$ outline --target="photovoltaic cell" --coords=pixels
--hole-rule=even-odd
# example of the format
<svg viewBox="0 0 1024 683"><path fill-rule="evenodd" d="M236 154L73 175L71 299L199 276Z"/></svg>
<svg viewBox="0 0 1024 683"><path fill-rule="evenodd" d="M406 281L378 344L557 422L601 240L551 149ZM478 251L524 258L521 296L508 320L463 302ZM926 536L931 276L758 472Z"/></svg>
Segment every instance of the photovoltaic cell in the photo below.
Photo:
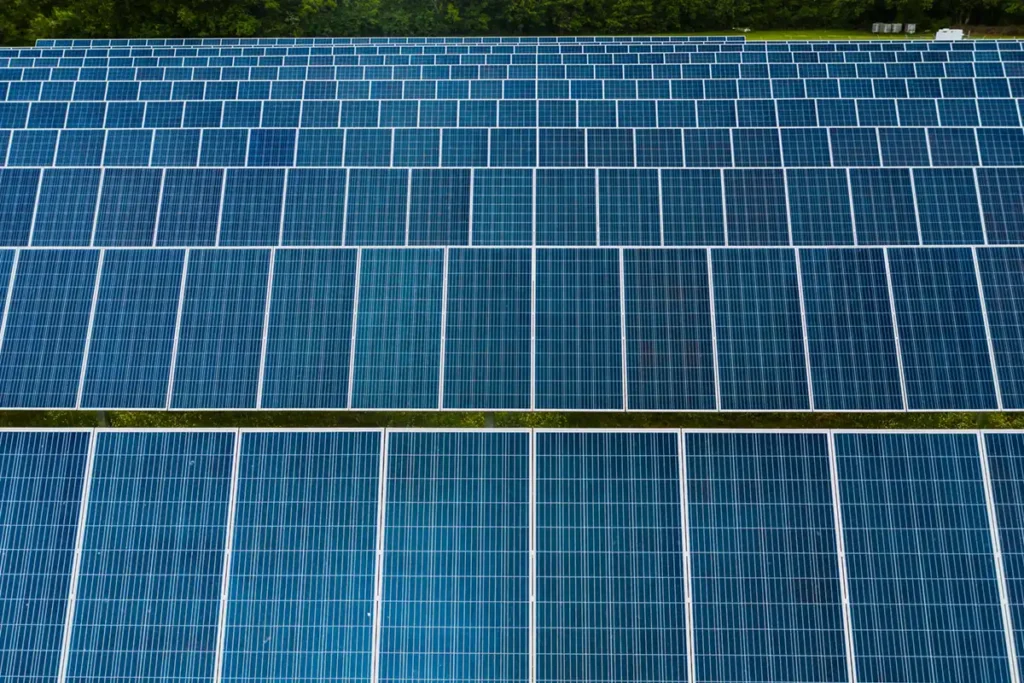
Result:
<svg viewBox="0 0 1024 683"><path fill-rule="evenodd" d="M913 170L913 176L923 244L930 245L983 244L984 240L972 169L940 169L918 168Z"/></svg>
<svg viewBox="0 0 1024 683"><path fill-rule="evenodd" d="M786 245L790 244L786 204L785 182L782 171L754 169L728 170L724 172L726 210L728 225L729 244L736 246L763 246Z"/></svg>
<svg viewBox="0 0 1024 683"><path fill-rule="evenodd" d="M546 683L635 681L668 683L686 680L686 626L678 444L677 433L540 433L535 434L536 452L537 681Z"/></svg>
<svg viewBox="0 0 1024 683"><path fill-rule="evenodd" d="M161 171L156 169L123 169L111 168L104 171L101 195L93 240L94 246L152 246L161 181Z"/></svg>
<svg viewBox="0 0 1024 683"><path fill-rule="evenodd" d="M188 272L182 309L171 407L176 408L255 408L262 341L270 254L269 250L192 250L189 255Z"/></svg>
<svg viewBox="0 0 1024 683"><path fill-rule="evenodd" d="M213 676L235 432L101 432L96 435L95 458L68 665L67 681L133 681L210 680Z"/></svg>
<svg viewBox="0 0 1024 683"><path fill-rule="evenodd" d="M216 238L225 170L218 169L167 169L165 173L157 234L157 246L214 246Z"/></svg>
<svg viewBox="0 0 1024 683"><path fill-rule="evenodd" d="M345 245L405 245L408 210L409 171L393 169L354 169L349 172L345 236Z"/></svg>
<svg viewBox="0 0 1024 683"><path fill-rule="evenodd" d="M990 244L1012 244L1024 242L1024 169L1014 168L981 168L977 172L981 203L984 214L985 228Z"/></svg>
<svg viewBox="0 0 1024 683"><path fill-rule="evenodd" d="M469 214L470 199L469 192L470 171L466 169L413 169L412 173L409 212L408 245L443 246L468 244Z"/></svg>
<svg viewBox="0 0 1024 683"><path fill-rule="evenodd" d="M914 205L913 192L909 171L905 169L854 169L849 170L856 226L857 243L861 245L899 245L920 244Z"/></svg>
<svg viewBox="0 0 1024 683"><path fill-rule="evenodd" d="M609 249L572 250L566 249L541 249L536 251L535 374L535 407L539 409L623 409L621 308L618 251Z"/></svg>
<svg viewBox="0 0 1024 683"><path fill-rule="evenodd" d="M381 433L377 432L320 432L242 433L222 680L364 681L370 678Z"/></svg>
<svg viewBox="0 0 1024 683"><path fill-rule="evenodd" d="M574 169L537 169L536 174L536 229L535 243L539 246L597 245L596 226L596 182L594 170Z"/></svg>
<svg viewBox="0 0 1024 683"><path fill-rule="evenodd" d="M747 250L712 250L713 274L721 400L721 408L727 410L807 410L809 404L797 276L793 252L786 250L751 249Z"/></svg>
<svg viewBox="0 0 1024 683"><path fill-rule="evenodd" d="M786 171L793 245L853 245L853 231L850 198L845 171L840 169L790 169Z"/></svg>
<svg viewBox="0 0 1024 683"><path fill-rule="evenodd" d="M525 680L529 673L529 519L529 434L524 432L426 433L392 432L388 440L388 471L379 680L392 682L483 681L510 683Z"/></svg>
<svg viewBox="0 0 1024 683"><path fill-rule="evenodd" d="M0 246L20 246L27 245L30 233L37 191L39 187L40 169L10 169L0 168Z"/></svg>
<svg viewBox="0 0 1024 683"><path fill-rule="evenodd" d="M450 249L449 253L447 306L445 342L444 407L455 409L526 409L530 408L531 294L532 273L531 252L527 249Z"/></svg>
<svg viewBox="0 0 1024 683"><path fill-rule="evenodd" d="M100 176L100 169L48 169L44 171L32 233L32 246L89 246L93 228Z"/></svg>
<svg viewBox="0 0 1024 683"><path fill-rule="evenodd" d="M362 255L355 355L354 359L352 408L433 409L438 406L439 390L440 343L443 291L443 249L409 249L405 250L366 250Z"/></svg>
<svg viewBox="0 0 1024 683"><path fill-rule="evenodd" d="M955 406L961 409L996 409L996 399L976 276L970 251L966 249L890 249L889 258L909 408L932 410L950 409Z"/></svg>
<svg viewBox="0 0 1024 683"><path fill-rule="evenodd" d="M105 253L92 330L82 392L81 407L113 407L143 409L163 409L166 405L167 390L181 285L184 252L180 250L110 250Z"/></svg>
<svg viewBox="0 0 1024 683"><path fill-rule="evenodd" d="M600 205L600 226L601 244L610 246L621 245L655 246L661 244L657 171L642 169L600 169L599 173Z"/></svg>
<svg viewBox="0 0 1024 683"><path fill-rule="evenodd" d="M697 433L686 435L687 478L692 571L696 669L698 681L847 681L847 672L827 441L825 433L780 434Z"/></svg>
<svg viewBox="0 0 1024 683"><path fill-rule="evenodd" d="M629 408L636 410L715 410L714 352L711 337L711 323L706 250L667 250L637 249L624 252L627 370Z"/></svg>
<svg viewBox="0 0 1024 683"><path fill-rule="evenodd" d="M6 432L0 436L0 539L0 677L14 683L57 679L83 482L90 436L88 431L50 432L26 432Z"/></svg>
<svg viewBox="0 0 1024 683"><path fill-rule="evenodd" d="M284 180L284 171L280 169L228 169L221 214L218 246L276 246L279 241Z"/></svg>
<svg viewBox="0 0 1024 683"><path fill-rule="evenodd" d="M1024 408L1024 248L978 248L977 258L994 357L996 365L1003 407L1008 410Z"/></svg>
<svg viewBox="0 0 1024 683"><path fill-rule="evenodd" d="M1008 663L976 435L945 433L837 434L835 439L858 681L943 681L1009 681Z"/></svg>
<svg viewBox="0 0 1024 683"><path fill-rule="evenodd" d="M882 249L805 249L800 251L802 280L813 391L816 410L899 410L903 408L900 377L883 253Z"/></svg>
<svg viewBox="0 0 1024 683"><path fill-rule="evenodd" d="M17 266L17 276L10 297L6 328L0 349L0 404L4 407L75 407L99 256L95 250L40 250L21 252ZM9 256L5 267L0 270L10 272Z"/></svg>
<svg viewBox="0 0 1024 683"><path fill-rule="evenodd" d="M347 407L355 278L356 251L347 249L295 249L276 252L267 333L261 407L318 409Z"/></svg>

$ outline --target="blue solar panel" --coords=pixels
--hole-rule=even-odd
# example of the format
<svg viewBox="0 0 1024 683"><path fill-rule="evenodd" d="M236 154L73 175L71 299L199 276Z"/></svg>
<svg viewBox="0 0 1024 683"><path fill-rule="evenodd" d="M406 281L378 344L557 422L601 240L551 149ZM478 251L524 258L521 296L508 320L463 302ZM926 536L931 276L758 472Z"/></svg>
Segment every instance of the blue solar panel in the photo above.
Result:
<svg viewBox="0 0 1024 683"><path fill-rule="evenodd" d="M23 251L18 257L16 281L10 293L4 334L0 348L0 405L7 407L75 407L90 315L95 287L99 254L92 250L61 251L57 250ZM10 274L10 252L0 252L6 255L0 263L0 276Z"/></svg>
<svg viewBox="0 0 1024 683"><path fill-rule="evenodd" d="M235 433L102 433L96 435L96 451L68 666L68 680L194 680L212 677ZM124 605L125 595L138 600Z"/></svg>
<svg viewBox="0 0 1024 683"><path fill-rule="evenodd" d="M716 408L715 363L712 339L706 250L666 250L638 249L624 252L624 282L628 396L629 408L635 410L712 410Z"/></svg>
<svg viewBox="0 0 1024 683"><path fill-rule="evenodd" d="M35 246L89 246L94 225L95 212L100 176L100 169L46 169L43 174L31 237L31 244Z"/></svg>
<svg viewBox="0 0 1024 683"><path fill-rule="evenodd" d="M698 680L717 681L736 680L847 681L847 670L827 439L826 434L718 434L686 434L687 480L692 571L696 669Z"/></svg>
<svg viewBox="0 0 1024 683"><path fill-rule="evenodd" d="M532 275L531 252L527 249L451 249L449 253L448 269L443 408L457 409L528 409L530 405L531 361L531 295Z"/></svg>
<svg viewBox="0 0 1024 683"><path fill-rule="evenodd" d="M97 213L93 244L97 246L152 246L161 182L161 172L156 169L106 169L103 175L101 196Z"/></svg>
<svg viewBox="0 0 1024 683"><path fill-rule="evenodd" d="M530 245L533 239L533 171L526 169L480 169L473 172L473 187L472 244L481 246Z"/></svg>
<svg viewBox="0 0 1024 683"><path fill-rule="evenodd" d="M96 303L81 394L81 407L117 407L143 409L161 409L166 406L168 383L181 285L184 253L178 250L113 250L105 252Z"/></svg>
<svg viewBox="0 0 1024 683"><path fill-rule="evenodd" d="M535 407L539 409L618 410L623 408L623 359L619 251L609 249L572 250L564 249L540 249L536 251L535 319Z"/></svg>
<svg viewBox="0 0 1024 683"><path fill-rule="evenodd" d="M998 538L1000 545L1011 618L1014 624L1024 623L1024 597L1022 593L1024 575L1024 516L1024 488L1024 472L1021 468L1021 455L1024 451L1024 433L986 433L984 437L984 446L991 477L992 495L998 527ZM1016 646L1019 668L1024 645L1024 632L1017 628L1013 635Z"/></svg>
<svg viewBox="0 0 1024 683"><path fill-rule="evenodd" d="M913 192L909 171L905 169L854 169L849 170L855 220L856 243L862 245L897 245L920 244Z"/></svg>
<svg viewBox="0 0 1024 683"><path fill-rule="evenodd" d="M724 194L720 170L684 170L666 169L661 172L662 217L664 233L664 243L668 246L686 246L725 245L725 229Z"/></svg>
<svg viewBox="0 0 1024 683"><path fill-rule="evenodd" d="M788 198L790 212L792 237L794 245L853 245L853 231L850 196L845 172L840 169L791 169L786 171Z"/></svg>
<svg viewBox="0 0 1024 683"><path fill-rule="evenodd" d="M266 336L265 366L260 407L318 409L347 407L353 311L357 257L355 250L326 250L299 249L278 251L275 256L274 275Z"/></svg>
<svg viewBox="0 0 1024 683"><path fill-rule="evenodd" d="M881 249L805 249L800 252L802 280L811 375L815 406L818 410L903 410L900 372L883 253Z"/></svg>
<svg viewBox="0 0 1024 683"><path fill-rule="evenodd" d="M281 228L282 246L333 246L342 244L344 228L345 201L347 182L346 171L342 169L295 169L289 171L286 180L287 187L283 222Z"/></svg>
<svg viewBox="0 0 1024 683"><path fill-rule="evenodd" d="M261 346L263 337L270 252L266 250L197 250L190 252L178 334L178 342L171 408L256 408Z"/></svg>
<svg viewBox="0 0 1024 683"><path fill-rule="evenodd" d="M984 214L985 230L990 244L1012 244L1024 242L1024 169L1014 168L978 169L977 177L981 203Z"/></svg>
<svg viewBox="0 0 1024 683"><path fill-rule="evenodd" d="M783 172L779 170L749 169L745 170L728 170L724 171L725 199L729 244L737 246L770 246L790 244L787 202Z"/></svg>
<svg viewBox="0 0 1024 683"><path fill-rule="evenodd" d="M599 681L673 682L686 680L686 619L680 493L680 467L677 433L536 433L536 614L537 682Z"/></svg>
<svg viewBox="0 0 1024 683"><path fill-rule="evenodd" d="M962 409L993 409L997 407L995 391L977 280L970 250L965 249L891 249L889 253L894 303L897 316L909 409L941 410L956 406Z"/></svg>
<svg viewBox="0 0 1024 683"><path fill-rule="evenodd" d="M378 504L378 482L381 433L375 432L242 433L226 626L222 681L243 681L277 679L300 680L366 681L370 678Z"/></svg>
<svg viewBox="0 0 1024 683"><path fill-rule="evenodd" d="M610 246L619 245L636 245L655 246L662 243L657 170L619 169L603 169L598 171L601 244Z"/></svg>
<svg viewBox="0 0 1024 683"><path fill-rule="evenodd" d="M440 334L442 323L443 273L444 254L442 249L416 249L412 250L366 250L362 255L357 318L356 348L354 354L352 408L437 408L439 401Z"/></svg>
<svg viewBox="0 0 1024 683"><path fill-rule="evenodd" d="M222 193L226 171L209 169L166 169L163 183L156 242L158 246L213 246L216 242Z"/></svg>
<svg viewBox="0 0 1024 683"><path fill-rule="evenodd" d="M383 169L356 169L350 171L345 229L345 245L405 245L408 213L409 172L403 170Z"/></svg>
<svg viewBox="0 0 1024 683"><path fill-rule="evenodd" d="M746 250L713 250L712 258L721 408L727 410L806 410L809 406L806 366L798 283L794 254L787 250L750 249Z"/></svg>
<svg viewBox="0 0 1024 683"><path fill-rule="evenodd" d="M1009 681L1008 663L977 444L976 434L861 434L837 434L835 439L858 681Z"/></svg>
<svg viewBox="0 0 1024 683"><path fill-rule="evenodd" d="M228 169L221 212L218 246L275 246L279 243L284 179L284 171L279 169Z"/></svg>
<svg viewBox="0 0 1024 683"><path fill-rule="evenodd" d="M592 245L597 244L595 171L580 169L536 169L535 245L561 246Z"/></svg>
<svg viewBox="0 0 1024 683"><path fill-rule="evenodd" d="M1024 250L1017 248L977 249L977 261L984 299L1003 408L1010 410L1024 407L1024 316L1024 279L1021 274L1024 267Z"/></svg>
<svg viewBox="0 0 1024 683"><path fill-rule="evenodd" d="M913 170L913 177L923 244L947 245L958 244L982 244L984 240L979 209L978 197L971 169L920 169Z"/></svg>
<svg viewBox="0 0 1024 683"><path fill-rule="evenodd" d="M33 216L34 207L42 171L37 169L0 169L0 246L20 246L28 244Z"/></svg>
<svg viewBox="0 0 1024 683"><path fill-rule="evenodd" d="M469 187L470 171L466 169L416 169L411 172L409 211L408 244L418 246L444 246L468 244L470 193Z"/></svg>
<svg viewBox="0 0 1024 683"><path fill-rule="evenodd" d="M0 509L0 600L0 678L11 681L57 680L83 485L90 433L80 432L8 432L0 436Z"/></svg>

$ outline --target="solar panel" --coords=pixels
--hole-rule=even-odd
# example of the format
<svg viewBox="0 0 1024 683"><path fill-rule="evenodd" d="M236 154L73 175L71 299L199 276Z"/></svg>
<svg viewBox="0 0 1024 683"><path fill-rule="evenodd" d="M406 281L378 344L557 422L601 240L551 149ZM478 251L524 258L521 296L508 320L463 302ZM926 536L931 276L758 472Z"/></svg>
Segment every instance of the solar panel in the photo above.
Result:
<svg viewBox="0 0 1024 683"><path fill-rule="evenodd" d="M697 433L686 435L687 496L692 573L696 671L698 680L794 680L847 681L847 664L832 499L827 435L822 433L787 434Z"/></svg>
<svg viewBox="0 0 1024 683"><path fill-rule="evenodd" d="M952 681L1009 681L1010 677L978 448L975 434L874 434L836 434L835 442L850 593L850 607L858 680L912 680L938 677Z"/></svg>
<svg viewBox="0 0 1024 683"><path fill-rule="evenodd" d="M57 680L61 658L63 635L75 551L81 499L91 435L86 431L53 432L7 431L0 435L0 473L3 483L0 487L0 625L0 675L10 681Z"/></svg>
<svg viewBox="0 0 1024 683"><path fill-rule="evenodd" d="M681 526L679 441L677 433L540 433L536 434L536 677L538 681L678 681L687 679L687 603Z"/></svg>
<svg viewBox="0 0 1024 683"><path fill-rule="evenodd" d="M234 432L105 432L97 435L86 525L67 668L67 679L78 681L130 678L138 681L211 678L214 670L235 436Z"/></svg>
<svg viewBox="0 0 1024 683"><path fill-rule="evenodd" d="M219 681L277 678L342 681L370 679L374 606L379 478L382 434L367 432L259 432L242 434L231 556L231 570L223 644L223 668Z"/></svg>

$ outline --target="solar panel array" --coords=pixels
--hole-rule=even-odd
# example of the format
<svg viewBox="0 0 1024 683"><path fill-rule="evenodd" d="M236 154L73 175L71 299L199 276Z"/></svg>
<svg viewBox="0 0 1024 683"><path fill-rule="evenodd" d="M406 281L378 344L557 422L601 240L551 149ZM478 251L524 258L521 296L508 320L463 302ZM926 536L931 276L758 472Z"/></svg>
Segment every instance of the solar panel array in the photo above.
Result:
<svg viewBox="0 0 1024 683"><path fill-rule="evenodd" d="M82 431L2 431L3 485L0 489L0 675L5 680L154 680L510 681L939 680L961 682L1019 681L1022 477L1023 434L1013 432L419 431Z"/></svg>
<svg viewBox="0 0 1024 683"><path fill-rule="evenodd" d="M1016 410L1024 408L1019 274L1024 264L1024 41L745 41L738 37L251 39L40 41L36 47L0 49L0 247L0 283L6 283L0 334L0 407L150 409L681 410Z"/></svg>

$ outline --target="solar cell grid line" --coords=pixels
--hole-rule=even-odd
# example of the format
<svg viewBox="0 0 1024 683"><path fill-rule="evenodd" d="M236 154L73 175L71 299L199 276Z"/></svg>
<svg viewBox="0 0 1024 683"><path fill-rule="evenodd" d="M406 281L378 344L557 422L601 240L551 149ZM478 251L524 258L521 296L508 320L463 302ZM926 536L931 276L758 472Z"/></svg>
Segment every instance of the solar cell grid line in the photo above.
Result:
<svg viewBox="0 0 1024 683"><path fill-rule="evenodd" d="M852 622L858 678L862 683L897 680L1010 681L1008 661L976 434L949 432L836 432L835 441L851 597Z"/></svg>
<svg viewBox="0 0 1024 683"><path fill-rule="evenodd" d="M374 559L373 614L371 644L370 683L379 683L380 661L380 637L382 625L382 606L384 559L384 552L388 472L387 463L390 429L382 430L379 460L378 483L378 497Z"/></svg>
<svg viewBox="0 0 1024 683"><path fill-rule="evenodd" d="M536 290L537 268L537 248L530 249L531 257L530 297L531 301L530 312L530 410L536 410L536 323L537 301ZM2 330L0 330L0 348L2 348ZM534 171L534 183L537 178ZM6 323L6 310L4 319Z"/></svg>
<svg viewBox="0 0 1024 683"><path fill-rule="evenodd" d="M387 531L385 535L379 681L523 681L529 676L529 431L496 431L430 432L389 430Z"/></svg>
<svg viewBox="0 0 1024 683"><path fill-rule="evenodd" d="M63 651L62 642L67 633L67 613L74 591L77 528L82 514L80 506L92 434L84 430L6 430L0 437L0 474L5 482L0 494L0 525L4 530L2 571L0 575L0 675L12 681L58 680Z"/></svg>
<svg viewBox="0 0 1024 683"><path fill-rule="evenodd" d="M813 389L813 382L811 369L810 348L808 337L808 327L803 282L803 276L801 270L801 249L794 249L794 257L797 282L797 286L802 333L802 338L804 349L805 369L807 381L808 406L811 411L815 411L815 397Z"/></svg>
<svg viewBox="0 0 1024 683"><path fill-rule="evenodd" d="M259 367L256 388L257 393L255 407L260 410L263 406L264 380L265 376L267 347L274 279L274 271L277 249L270 250L263 318L259 357Z"/></svg>
<svg viewBox="0 0 1024 683"><path fill-rule="evenodd" d="M105 250L100 249L88 320L86 324L86 333L75 403L75 408L80 409L82 405L82 398L88 361L94 326L105 254Z"/></svg>
<svg viewBox="0 0 1024 683"><path fill-rule="evenodd" d="M705 249L706 258L707 280L710 316L713 370L715 401L715 411L721 410L721 396L720 373L718 357L717 325L716 318L714 290L713 261L710 247Z"/></svg>
<svg viewBox="0 0 1024 683"><path fill-rule="evenodd" d="M971 247L971 254L978 291L981 314L984 325L986 343L991 367L992 378L998 410L1003 411L1003 400L1000 380L987 308L985 294L979 261L976 247Z"/></svg>
<svg viewBox="0 0 1024 683"><path fill-rule="evenodd" d="M771 433L703 432L686 434L687 480L694 600L694 626L698 681L771 680L808 681L847 681L847 666L829 465L827 433L821 432Z"/></svg>
<svg viewBox="0 0 1024 683"><path fill-rule="evenodd" d="M275 246L280 247L284 246L284 241L285 221L287 209L287 201L289 190L289 179L291 175L290 170L283 173L282 198L278 223L278 236ZM296 165L293 160L292 166Z"/></svg>
<svg viewBox="0 0 1024 683"><path fill-rule="evenodd" d="M240 458L242 435L240 430L235 430L232 440L232 459L227 509L224 534L224 548L218 610L216 638L212 679L214 683L220 683L223 679L223 668L230 587L232 557L236 519Z"/></svg>
<svg viewBox="0 0 1024 683"><path fill-rule="evenodd" d="M829 470L832 498L832 509L835 527L835 541L837 554L844 638L848 682L853 683L858 682L854 644L850 599L850 593L845 546L842 511L834 437L834 432L830 430L827 436L828 440Z"/></svg>
<svg viewBox="0 0 1024 683"><path fill-rule="evenodd" d="M444 409L445 380L445 355L447 327L449 280L449 248L445 247L443 251L443 257L441 293L442 299L441 303L439 337L440 335L439 353L438 410Z"/></svg>
<svg viewBox="0 0 1024 683"><path fill-rule="evenodd" d="M1022 556L1020 543L1024 526L1022 522L1022 484L1024 476L1021 471L1020 453L1024 451L1024 434L1018 431L1002 432L982 432L984 454L989 468L993 502L995 509L997 536L995 540L1000 544L1006 591L1002 596L1009 611L1009 622L1015 625L1012 647L1017 656L1017 675L1023 662L1021 656L1024 651L1024 632L1019 627L1024 618L1022 594Z"/></svg>
<svg viewBox="0 0 1024 683"><path fill-rule="evenodd" d="M221 175L221 187L218 202L218 213L216 223L216 229L214 243L215 246L220 246L221 242L221 228L223 219L227 182L227 169L224 169Z"/></svg>
<svg viewBox="0 0 1024 683"><path fill-rule="evenodd" d="M243 430L241 452L224 651L222 680L369 680L371 671L380 460L384 430Z"/></svg>
<svg viewBox="0 0 1024 683"><path fill-rule="evenodd" d="M685 680L690 683L697 683L696 668L693 597L692 562L692 542L690 532L687 467L686 436L684 430L679 430L678 437L680 507L683 561L686 641L686 658L687 676Z"/></svg>
<svg viewBox="0 0 1024 683"><path fill-rule="evenodd" d="M528 646L529 664L528 683L536 683L537 679L537 578L537 476L535 431L531 430L529 437L529 606L529 642Z"/></svg>
<svg viewBox="0 0 1024 683"><path fill-rule="evenodd" d="M537 461L537 679L540 683L579 681L681 681L687 679L684 554L680 514L679 431L618 432L614 431L552 432L537 430L534 435Z"/></svg>
<svg viewBox="0 0 1024 683"><path fill-rule="evenodd" d="M221 583L235 435L234 430L164 432L144 431L124 432L97 430L93 471L79 582L66 681L112 680L130 678L136 681L213 679L218 625L219 589ZM126 594L138 599L135 609L125 609L121 599Z"/></svg>
<svg viewBox="0 0 1024 683"><path fill-rule="evenodd" d="M160 222L163 205L164 190L167 170L165 167L159 170L160 176L159 187L153 222L153 237L150 246L153 247L157 246Z"/></svg>
<svg viewBox="0 0 1024 683"><path fill-rule="evenodd" d="M987 246L989 243L984 206L983 205L978 175L976 168L972 168L971 171L977 205L979 220L983 240L983 244Z"/></svg>
<svg viewBox="0 0 1024 683"><path fill-rule="evenodd" d="M1020 673L1013 618L1009 597L1008 583L1005 568L994 489L994 485L987 452L986 435L980 431L976 434L985 495L985 499L996 574L1009 663L1010 680L1014 683L1020 683Z"/></svg>
<svg viewBox="0 0 1024 683"><path fill-rule="evenodd" d="M624 260L624 250L621 246L618 251L620 308L619 315L620 319L622 383L622 403L624 412L629 410L629 398L628 383L627 340L626 307L625 291L626 285Z"/></svg>
<svg viewBox="0 0 1024 683"><path fill-rule="evenodd" d="M176 311L167 388L165 402L165 409L170 411L176 374L176 368L180 336L181 324L184 307L189 260L191 250L185 249Z"/></svg>

